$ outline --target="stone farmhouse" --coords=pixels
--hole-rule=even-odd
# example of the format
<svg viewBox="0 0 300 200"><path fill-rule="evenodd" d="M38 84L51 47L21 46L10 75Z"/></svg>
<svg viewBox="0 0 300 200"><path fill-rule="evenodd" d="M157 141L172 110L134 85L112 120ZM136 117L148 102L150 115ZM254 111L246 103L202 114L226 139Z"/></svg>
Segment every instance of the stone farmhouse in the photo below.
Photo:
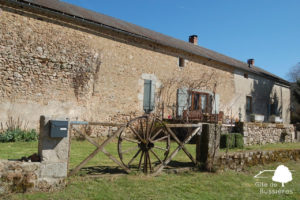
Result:
<svg viewBox="0 0 300 200"><path fill-rule="evenodd" d="M26 120L29 127L37 127L39 115L66 116L74 120L105 121L124 122L130 118L141 115L145 112L154 112L163 117L180 119L187 116L192 120L206 120L217 116L225 123L236 120L248 121L254 116L262 117L263 121L268 122L272 117L276 116L282 119L284 123L290 123L290 83L254 65L254 59L243 62L199 46L197 35L190 35L188 43L136 25L56 0L0 0L0 122L5 122L10 118Z"/></svg>

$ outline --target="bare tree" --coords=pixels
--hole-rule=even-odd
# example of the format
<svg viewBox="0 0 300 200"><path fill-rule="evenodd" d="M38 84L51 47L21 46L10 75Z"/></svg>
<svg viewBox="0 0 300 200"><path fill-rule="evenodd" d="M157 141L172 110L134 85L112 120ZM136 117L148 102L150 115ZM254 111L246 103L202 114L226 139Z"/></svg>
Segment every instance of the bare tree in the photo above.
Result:
<svg viewBox="0 0 300 200"><path fill-rule="evenodd" d="M194 90L198 90L215 91L216 85L217 87L218 82L216 78L216 74L215 70L210 72L206 72L199 74L196 78L192 78L188 73L180 75L172 75L173 78L167 78L162 80L161 83L161 87L158 92L157 95L158 103L158 107L157 112L162 113L164 113L165 109L167 109L172 112L172 117L175 117L176 101L177 90L181 88L185 88L188 92L189 93ZM191 100L191 96L189 94L187 100L186 98L185 106L188 107ZM216 95L211 96L214 98L215 96ZM189 112L189 109L187 109L187 112Z"/></svg>
<svg viewBox="0 0 300 200"><path fill-rule="evenodd" d="M300 62L298 63L290 69L290 70L287 75L287 76L289 80L289 81L293 82L297 82L297 80L300 80Z"/></svg>

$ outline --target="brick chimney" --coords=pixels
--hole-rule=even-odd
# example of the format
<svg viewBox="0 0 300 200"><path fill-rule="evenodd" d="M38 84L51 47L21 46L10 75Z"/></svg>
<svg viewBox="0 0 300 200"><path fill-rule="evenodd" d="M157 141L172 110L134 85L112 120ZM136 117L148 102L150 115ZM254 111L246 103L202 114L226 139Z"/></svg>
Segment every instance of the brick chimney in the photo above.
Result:
<svg viewBox="0 0 300 200"><path fill-rule="evenodd" d="M253 59L248 59L247 62L249 67L252 68L250 67L254 66L255 60Z"/></svg>
<svg viewBox="0 0 300 200"><path fill-rule="evenodd" d="M189 36L189 42L195 44L193 45L198 45L198 36L196 35L193 35Z"/></svg>

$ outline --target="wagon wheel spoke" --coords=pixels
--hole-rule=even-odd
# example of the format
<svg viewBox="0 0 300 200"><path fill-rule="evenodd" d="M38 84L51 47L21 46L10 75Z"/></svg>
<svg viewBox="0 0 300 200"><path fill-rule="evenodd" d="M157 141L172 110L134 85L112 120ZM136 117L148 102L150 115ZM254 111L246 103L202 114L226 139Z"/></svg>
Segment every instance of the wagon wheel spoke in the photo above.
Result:
<svg viewBox="0 0 300 200"><path fill-rule="evenodd" d="M128 167L130 165L139 154L141 151L141 149L138 150L138 151L128 163Z"/></svg>
<svg viewBox="0 0 300 200"><path fill-rule="evenodd" d="M149 128L148 131L148 135L147 139L149 140L151 136L153 126L156 120L156 118L153 118Z"/></svg>
<svg viewBox="0 0 300 200"><path fill-rule="evenodd" d="M162 161L155 152L151 149L150 150L150 151L157 159L161 164L162 162Z"/></svg>
<svg viewBox="0 0 300 200"><path fill-rule="evenodd" d="M140 127L142 134L143 132L144 139L146 139L144 130L143 129L143 124L141 119L140 121Z"/></svg>
<svg viewBox="0 0 300 200"><path fill-rule="evenodd" d="M156 137L161 133L162 129L159 129L154 136L153 136L149 139L152 140L156 138L154 137Z"/></svg>
<svg viewBox="0 0 300 200"><path fill-rule="evenodd" d="M149 165L149 169L151 173L152 170L151 161L149 151L147 153Z"/></svg>
<svg viewBox="0 0 300 200"><path fill-rule="evenodd" d="M168 138L170 136L164 136L160 138L153 141L152 140L153 143L156 142L163 140Z"/></svg>
<svg viewBox="0 0 300 200"><path fill-rule="evenodd" d="M134 134L141 140L139 141L144 141L144 139L142 139L140 135L139 135L137 131L136 133L136 130L129 125L129 127Z"/></svg>
<svg viewBox="0 0 300 200"><path fill-rule="evenodd" d="M135 143L139 144L140 142L139 141L128 138L124 137L121 137L121 139L123 139L129 142Z"/></svg>
<svg viewBox="0 0 300 200"><path fill-rule="evenodd" d="M147 173L147 169L148 161L147 151L146 150L144 157L144 168L143 169L144 173Z"/></svg>
<svg viewBox="0 0 300 200"><path fill-rule="evenodd" d="M145 123L145 139L148 140L149 128L149 117L147 117Z"/></svg>
<svg viewBox="0 0 300 200"><path fill-rule="evenodd" d="M162 147L156 146L154 146L154 148L159 149L164 151L168 151L168 149Z"/></svg>
<svg viewBox="0 0 300 200"><path fill-rule="evenodd" d="M139 149L139 146L135 146L133 147L128 149L120 153L124 154L127 153L128 153L132 151L137 149L138 147Z"/></svg>
<svg viewBox="0 0 300 200"><path fill-rule="evenodd" d="M140 171L141 167L141 164L144 153L145 152L142 152L139 162L138 168Z"/></svg>

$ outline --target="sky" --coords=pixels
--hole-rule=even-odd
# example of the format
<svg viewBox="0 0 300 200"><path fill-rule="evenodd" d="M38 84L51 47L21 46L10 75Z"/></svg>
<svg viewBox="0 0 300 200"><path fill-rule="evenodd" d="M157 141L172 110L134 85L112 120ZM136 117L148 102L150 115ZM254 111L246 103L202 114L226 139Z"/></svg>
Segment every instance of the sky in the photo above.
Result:
<svg viewBox="0 0 300 200"><path fill-rule="evenodd" d="M300 0L63 0L63 1L123 20L182 40L187 41L189 35L198 34L198 42L200 46L207 48L245 62L250 58L255 58L255 65L283 78L287 79L287 74L292 67L297 65L300 61Z"/></svg>

